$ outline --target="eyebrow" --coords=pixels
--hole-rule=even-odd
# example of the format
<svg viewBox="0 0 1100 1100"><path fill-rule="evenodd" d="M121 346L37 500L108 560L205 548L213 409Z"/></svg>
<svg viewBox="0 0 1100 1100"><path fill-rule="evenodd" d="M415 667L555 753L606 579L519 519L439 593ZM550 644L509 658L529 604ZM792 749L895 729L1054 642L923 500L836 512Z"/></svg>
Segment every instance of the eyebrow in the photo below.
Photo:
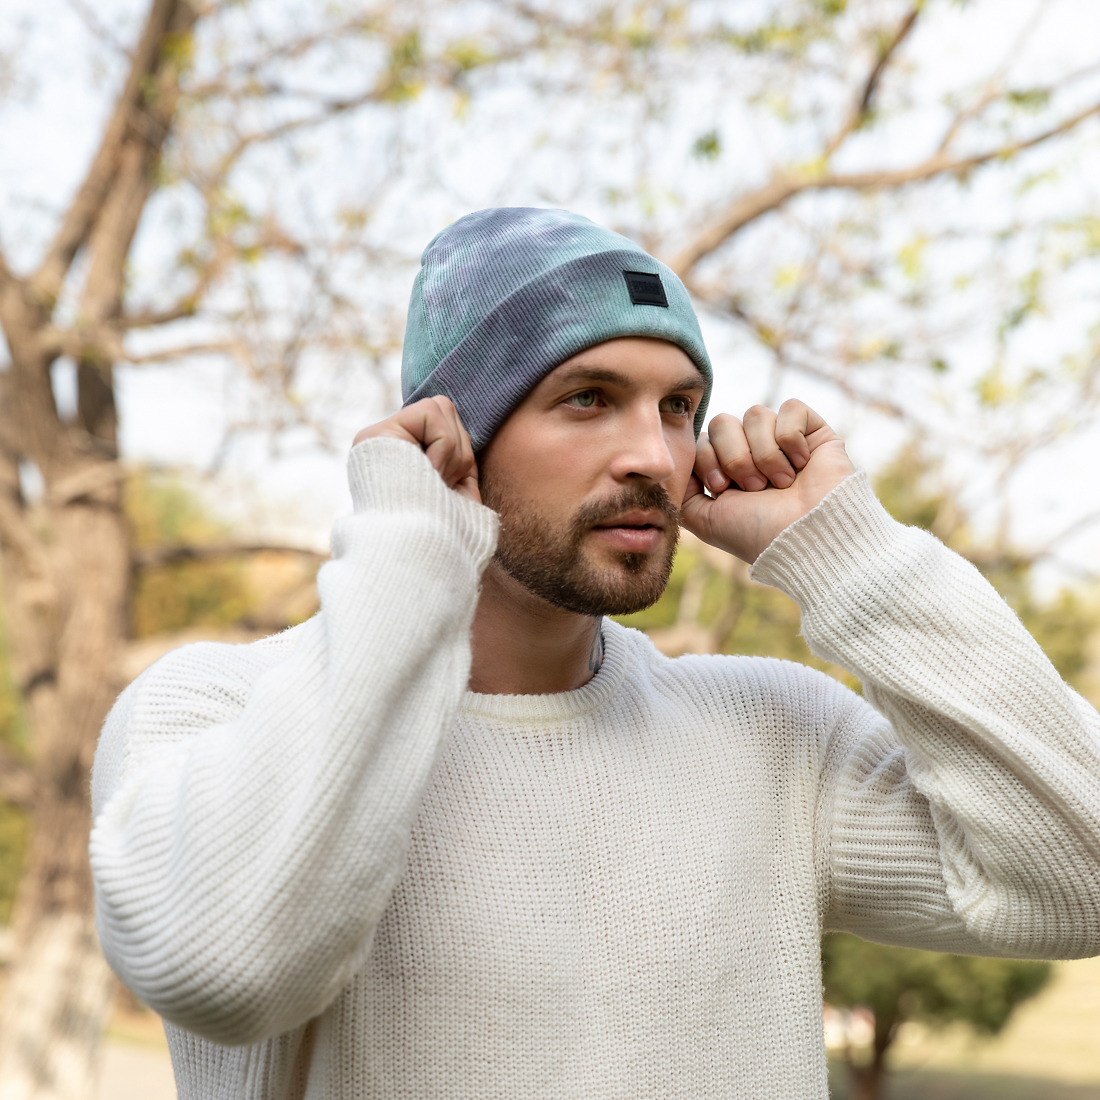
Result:
<svg viewBox="0 0 1100 1100"><path fill-rule="evenodd" d="M629 375L612 369L579 364L557 377L556 381L570 385L582 381L604 382L628 387L634 383L634 379ZM697 372L689 376L684 377L669 387L669 392L686 390L691 391L703 391L706 387L705 379Z"/></svg>

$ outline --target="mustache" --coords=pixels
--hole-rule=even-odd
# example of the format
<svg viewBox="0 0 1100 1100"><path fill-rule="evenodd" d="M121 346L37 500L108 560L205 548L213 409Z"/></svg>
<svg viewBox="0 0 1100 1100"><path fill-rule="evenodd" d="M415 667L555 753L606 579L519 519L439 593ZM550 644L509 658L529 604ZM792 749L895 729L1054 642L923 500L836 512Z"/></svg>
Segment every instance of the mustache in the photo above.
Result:
<svg viewBox="0 0 1100 1100"><path fill-rule="evenodd" d="M672 528L680 527L680 510L672 501L666 490L662 486L650 484L625 488L613 497L603 500L590 502L579 509L572 519L571 524L574 540L579 541L589 529L630 510L639 509L660 511Z"/></svg>

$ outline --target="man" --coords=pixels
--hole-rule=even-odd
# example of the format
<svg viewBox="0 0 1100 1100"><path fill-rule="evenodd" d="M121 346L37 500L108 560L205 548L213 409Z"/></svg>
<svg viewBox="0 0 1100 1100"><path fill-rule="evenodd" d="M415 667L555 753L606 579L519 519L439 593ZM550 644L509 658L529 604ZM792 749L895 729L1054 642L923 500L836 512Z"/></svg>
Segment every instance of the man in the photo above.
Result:
<svg viewBox="0 0 1100 1100"><path fill-rule="evenodd" d="M698 443L712 372L686 292L672 272L628 241L567 212L501 208L463 217L429 244L413 292L403 364L404 409L358 435L348 463L355 513L334 528L333 558L318 574L322 611L303 626L251 646L189 645L149 669L122 695L106 726L95 765L92 853L102 945L122 980L166 1018L181 1098L767 1098L826 1097L818 951L822 929L845 929L883 941L966 953L1071 957L1100 953L1100 719L1057 675L1012 613L975 570L928 535L893 522L822 419L799 402L714 420ZM665 587L680 522L797 599L810 646L862 678L865 699L806 667L771 660L707 656L664 659L644 637L603 617L650 605Z"/></svg>

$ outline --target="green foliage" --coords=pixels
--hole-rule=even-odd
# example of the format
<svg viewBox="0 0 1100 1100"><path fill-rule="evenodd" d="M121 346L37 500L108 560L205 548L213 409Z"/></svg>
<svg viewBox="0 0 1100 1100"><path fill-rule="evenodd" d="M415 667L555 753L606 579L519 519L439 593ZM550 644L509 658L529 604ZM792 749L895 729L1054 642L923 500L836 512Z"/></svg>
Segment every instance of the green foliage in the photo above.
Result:
<svg viewBox="0 0 1100 1100"><path fill-rule="evenodd" d="M891 1037L900 1023L911 1019L936 1028L960 1021L989 1036L1000 1031L1020 1003L1036 995L1048 982L1052 973L1050 963L951 955L874 944L845 933L826 936L822 948L825 1001L836 1007L866 1006L875 1014L876 1032Z"/></svg>
<svg viewBox="0 0 1100 1100"><path fill-rule="evenodd" d="M28 839L29 825L27 814L15 807L0 801L0 924L5 925L9 923L21 875Z"/></svg>
<svg viewBox="0 0 1100 1100"><path fill-rule="evenodd" d="M1049 105L1051 96L1050 90L1046 88L1016 89L1007 93L1006 100L1012 106L1030 113L1037 113Z"/></svg>
<svg viewBox="0 0 1100 1100"><path fill-rule="evenodd" d="M876 495L888 512L899 522L939 533L938 520L948 507L949 495L937 481L938 466L929 460L917 444L911 443L901 449L895 458L876 475L874 482Z"/></svg>
<svg viewBox="0 0 1100 1100"><path fill-rule="evenodd" d="M240 562L229 557L204 560L182 561L142 569L133 586L131 606L131 631L136 638L198 626L219 627L241 620L254 602ZM227 542L227 530L209 517L194 494L176 479L139 471L128 480L126 504L133 543L139 549Z"/></svg>
<svg viewBox="0 0 1100 1100"><path fill-rule="evenodd" d="M912 281L916 281L922 278L926 272L926 255L929 239L926 235L919 235L899 249L898 262L905 276Z"/></svg>
<svg viewBox="0 0 1100 1100"><path fill-rule="evenodd" d="M19 752L24 751L26 746L25 730L22 719L22 712L18 693L9 672L7 643L3 620L0 616L0 743Z"/></svg>
<svg viewBox="0 0 1100 1100"><path fill-rule="evenodd" d="M1080 236L1085 255L1094 256L1100 254L1100 217L1093 215L1084 215L1070 224L1068 228L1077 232Z"/></svg>
<svg viewBox="0 0 1100 1100"><path fill-rule="evenodd" d="M1018 282L1018 296L1016 302L1008 311L998 327L998 337L1003 340L1011 331L1018 328L1034 315L1043 311L1044 307L1042 294L1043 290L1043 273L1039 268L1035 268Z"/></svg>
<svg viewBox="0 0 1100 1100"><path fill-rule="evenodd" d="M492 63L494 57L485 50L484 46L475 40L464 40L449 44L444 54L445 59L449 60L459 71L465 73Z"/></svg>
<svg viewBox="0 0 1100 1100"><path fill-rule="evenodd" d="M425 61L420 35L417 30L412 30L396 39L391 45L388 69L382 99L392 103L399 103L416 98L424 88L423 69Z"/></svg>
<svg viewBox="0 0 1100 1100"><path fill-rule="evenodd" d="M720 136L717 130L712 129L696 138L692 146L692 155L698 159L713 160L720 155L722 146Z"/></svg>
<svg viewBox="0 0 1100 1100"><path fill-rule="evenodd" d="M747 30L736 31L728 29L718 36L734 48L749 55L773 54L778 57L803 58L812 45L833 35L833 23L847 11L847 0L803 0L802 3L785 10L777 17L763 22Z"/></svg>

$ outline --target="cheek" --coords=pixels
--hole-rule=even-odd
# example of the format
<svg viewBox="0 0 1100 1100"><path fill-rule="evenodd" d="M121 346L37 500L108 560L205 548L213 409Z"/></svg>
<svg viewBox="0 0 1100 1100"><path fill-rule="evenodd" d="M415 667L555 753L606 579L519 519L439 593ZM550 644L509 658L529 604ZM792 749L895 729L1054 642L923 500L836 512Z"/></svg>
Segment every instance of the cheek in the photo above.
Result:
<svg viewBox="0 0 1100 1100"><path fill-rule="evenodd" d="M582 496L599 478L601 469L606 466L606 441L587 424L559 424L535 423L526 431L518 432L505 440L509 465L533 500L547 500L558 497L576 501L579 492Z"/></svg>
<svg viewBox="0 0 1100 1100"><path fill-rule="evenodd" d="M500 433L483 452L481 463L482 474L505 491L507 497L525 510L533 510L546 519L555 520L562 516L572 516L579 502L591 494L593 483L591 457L583 439L563 437L566 433L546 431L544 425L533 426L525 432L522 424L509 424L507 432Z"/></svg>
<svg viewBox="0 0 1100 1100"><path fill-rule="evenodd" d="M669 442L669 450L675 464L675 472L669 484L669 493L674 499L674 503L679 504L684 494L693 471L696 458L696 444L693 431L689 431L685 438L678 438Z"/></svg>
<svg viewBox="0 0 1100 1100"><path fill-rule="evenodd" d="M580 501L587 499L600 485L601 464L594 448L585 446L583 441L574 440L569 443L531 452L525 459L524 478L526 495L545 514L571 515Z"/></svg>

